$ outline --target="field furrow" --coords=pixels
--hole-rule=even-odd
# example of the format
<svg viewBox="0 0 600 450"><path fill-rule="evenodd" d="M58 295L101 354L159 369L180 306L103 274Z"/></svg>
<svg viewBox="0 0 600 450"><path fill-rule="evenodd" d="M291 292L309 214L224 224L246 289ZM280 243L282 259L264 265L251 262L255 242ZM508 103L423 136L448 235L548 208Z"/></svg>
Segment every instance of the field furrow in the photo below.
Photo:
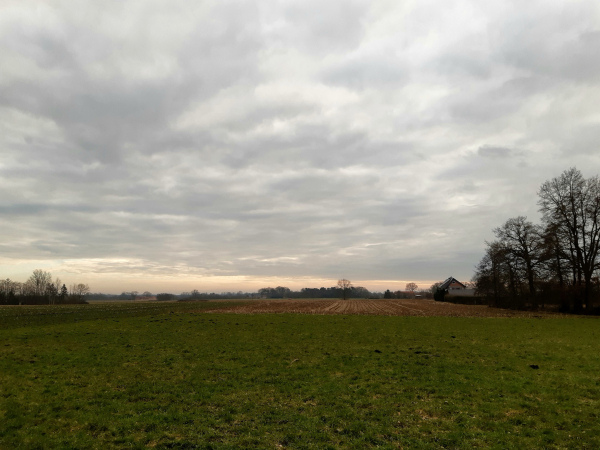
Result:
<svg viewBox="0 0 600 450"><path fill-rule="evenodd" d="M526 317L559 316L554 313L523 311L515 311L478 305L459 305L448 303L442 303L431 300L424 300L400 299L396 300L366 299L334 300L330 299L269 299L265 300L254 300L241 305L236 305L224 308L219 308L209 312L244 314L280 314L284 313L301 314L332 315L379 315L402 316L439 316L462 317Z"/></svg>

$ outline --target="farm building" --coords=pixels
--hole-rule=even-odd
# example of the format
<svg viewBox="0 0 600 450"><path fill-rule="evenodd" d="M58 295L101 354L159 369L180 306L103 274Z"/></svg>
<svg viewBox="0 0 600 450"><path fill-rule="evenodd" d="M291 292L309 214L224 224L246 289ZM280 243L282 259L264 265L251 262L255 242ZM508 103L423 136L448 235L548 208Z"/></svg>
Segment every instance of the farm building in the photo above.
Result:
<svg viewBox="0 0 600 450"><path fill-rule="evenodd" d="M451 276L442 283L439 288L447 291L447 295L466 296L474 296L474 289L469 289L462 283L453 277Z"/></svg>

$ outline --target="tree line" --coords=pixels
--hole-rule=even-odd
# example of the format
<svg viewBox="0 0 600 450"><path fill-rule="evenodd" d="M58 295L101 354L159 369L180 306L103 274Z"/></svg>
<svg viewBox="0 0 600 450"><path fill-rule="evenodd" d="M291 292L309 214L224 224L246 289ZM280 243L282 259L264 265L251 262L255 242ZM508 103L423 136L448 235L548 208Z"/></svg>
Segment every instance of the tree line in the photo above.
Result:
<svg viewBox="0 0 600 450"><path fill-rule="evenodd" d="M358 298L356 299L379 298L390 299L413 298L419 287L414 283L407 283L405 291L390 291L389 289L384 292L373 292L361 286L353 286L351 281L346 279L340 279L336 286L325 288L302 288L298 291L293 291L286 287L278 287L274 288L268 287L257 290L260 298L339 298L343 299ZM429 293L421 293L426 296Z"/></svg>
<svg viewBox="0 0 600 450"><path fill-rule="evenodd" d="M201 292L196 289L178 294L160 293L155 295L148 291L132 291L115 294L91 293L88 285L82 283L69 285L69 289L59 278L53 280L50 273L36 269L27 281L23 283L10 280L0 280L0 305L18 305L84 303L95 300L121 300L125 301L146 300L173 301L226 299L271 298L336 298L347 299L354 298L358 299L379 298L390 299L413 298L418 287L415 283L408 283L405 291L395 291L375 292L361 286L353 286L351 281L346 279L340 279L336 286L315 288L308 287L295 291L283 286L261 288L256 292L227 292L215 293ZM425 296L429 296L427 292L420 292Z"/></svg>
<svg viewBox="0 0 600 450"><path fill-rule="evenodd" d="M442 283L437 283L432 286L429 290L419 290L419 286L413 282L407 283L404 291L399 290L395 291L385 290L383 297L385 299L403 299L414 298L418 295L422 298L432 298L432 292L436 292L432 289ZM419 294L416 293L419 292Z"/></svg>
<svg viewBox="0 0 600 450"><path fill-rule="evenodd" d="M600 245L600 178L596 176L586 179L577 168L570 168L557 177L543 183L538 192L538 206L542 216L540 225L533 223L522 216L508 219L503 225L494 229L495 240L486 243L485 254L477 266L473 279L478 293L486 297L491 305L502 307L535 308L556 305L563 311L592 313L600 291L599 269L600 263L598 256Z"/></svg>
<svg viewBox="0 0 600 450"><path fill-rule="evenodd" d="M31 305L40 304L62 304L85 303L85 297L90 291L89 285L81 283L69 285L69 289L59 278L52 279L51 273L36 268L26 282L21 282L13 281L9 279L0 280L0 304L5 305L12 305L27 304Z"/></svg>

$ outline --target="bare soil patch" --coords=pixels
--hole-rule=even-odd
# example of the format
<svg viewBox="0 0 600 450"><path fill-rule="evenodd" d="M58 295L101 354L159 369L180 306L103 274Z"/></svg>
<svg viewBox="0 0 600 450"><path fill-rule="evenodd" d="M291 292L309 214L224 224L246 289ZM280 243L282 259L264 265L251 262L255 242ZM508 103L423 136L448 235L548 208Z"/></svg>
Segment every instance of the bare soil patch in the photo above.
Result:
<svg viewBox="0 0 600 450"><path fill-rule="evenodd" d="M282 313L328 315L376 315L399 316L437 316L460 317L557 317L562 315L548 312L507 310L478 305L464 305L426 300L399 299L395 300L368 299L337 300L329 299L279 299L275 300L257 300L242 305L238 305L212 310L206 310L202 312L210 312L244 314L278 314Z"/></svg>

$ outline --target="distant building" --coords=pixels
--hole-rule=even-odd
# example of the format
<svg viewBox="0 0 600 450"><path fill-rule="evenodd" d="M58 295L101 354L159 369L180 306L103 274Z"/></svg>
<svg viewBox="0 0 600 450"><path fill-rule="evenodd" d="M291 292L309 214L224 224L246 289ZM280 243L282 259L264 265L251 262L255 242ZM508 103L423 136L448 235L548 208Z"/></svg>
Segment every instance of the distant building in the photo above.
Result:
<svg viewBox="0 0 600 450"><path fill-rule="evenodd" d="M446 290L447 294L445 295L466 296L474 296L474 289L469 289L462 283L453 277L451 276L442 283L438 288L442 290Z"/></svg>
<svg viewBox="0 0 600 450"><path fill-rule="evenodd" d="M466 286L459 281L457 280L453 277L450 277L444 281L439 287L439 289L444 289L449 291L452 290L461 290L466 289Z"/></svg>

